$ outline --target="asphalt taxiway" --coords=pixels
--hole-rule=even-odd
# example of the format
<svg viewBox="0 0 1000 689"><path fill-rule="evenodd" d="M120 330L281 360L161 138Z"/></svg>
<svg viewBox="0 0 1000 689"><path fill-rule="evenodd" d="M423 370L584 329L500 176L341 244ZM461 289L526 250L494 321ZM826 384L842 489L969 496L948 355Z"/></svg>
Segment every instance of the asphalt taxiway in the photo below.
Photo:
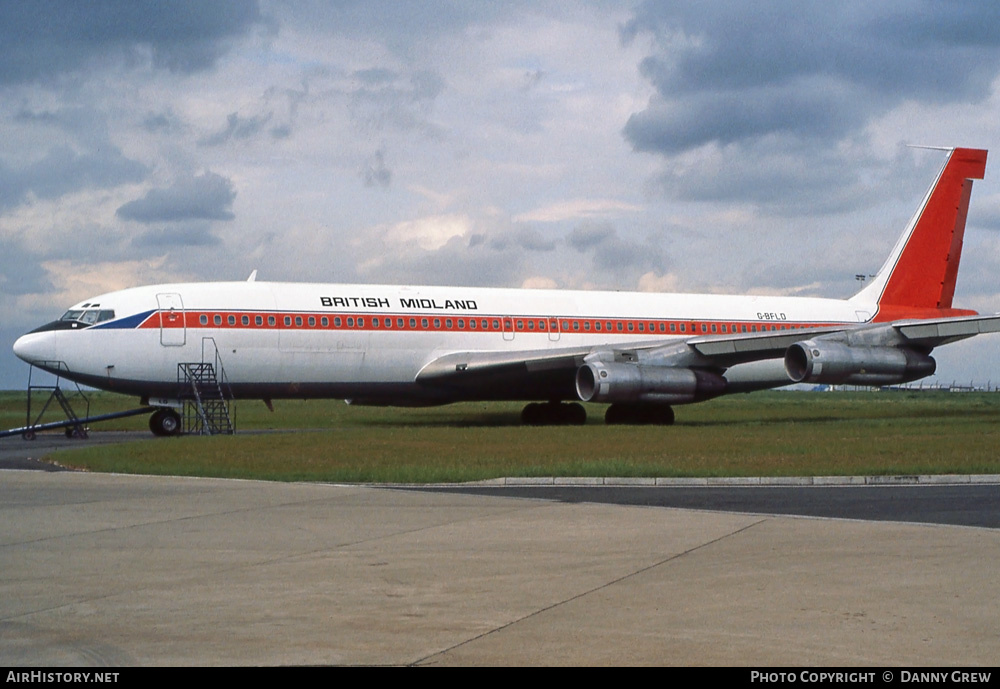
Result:
<svg viewBox="0 0 1000 689"><path fill-rule="evenodd" d="M0 472L0 665L293 665L297 664L492 665L501 664L970 665L994 663L1000 647L1000 530L993 528L720 511L551 497L520 497L512 491L470 492L13 470Z"/></svg>

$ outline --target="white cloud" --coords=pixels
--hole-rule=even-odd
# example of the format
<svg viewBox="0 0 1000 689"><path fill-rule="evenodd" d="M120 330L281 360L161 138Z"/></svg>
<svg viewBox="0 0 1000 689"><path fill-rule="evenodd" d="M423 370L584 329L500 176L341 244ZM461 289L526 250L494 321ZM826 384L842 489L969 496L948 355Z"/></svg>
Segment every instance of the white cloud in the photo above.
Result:
<svg viewBox="0 0 1000 689"><path fill-rule="evenodd" d="M442 248L451 238L467 235L470 228L470 220L467 216L455 214L447 214L420 218L415 220L400 222L388 228L385 232L385 240L397 244L415 243L419 248L428 251L433 251Z"/></svg>
<svg viewBox="0 0 1000 689"><path fill-rule="evenodd" d="M603 218L628 213L640 212L644 207L635 204L609 199L575 199L566 201L561 201L514 216L513 220L517 222L558 222L567 220Z"/></svg>

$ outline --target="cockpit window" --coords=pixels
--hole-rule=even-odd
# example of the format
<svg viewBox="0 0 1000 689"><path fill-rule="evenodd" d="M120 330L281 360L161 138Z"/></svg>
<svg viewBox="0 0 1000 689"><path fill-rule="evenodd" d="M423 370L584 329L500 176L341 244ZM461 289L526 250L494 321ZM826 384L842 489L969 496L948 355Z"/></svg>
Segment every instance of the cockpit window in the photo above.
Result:
<svg viewBox="0 0 1000 689"><path fill-rule="evenodd" d="M88 325L92 325L114 319L115 315L114 310L102 309L103 310L91 309L86 310L69 310L61 317L60 321L76 321Z"/></svg>

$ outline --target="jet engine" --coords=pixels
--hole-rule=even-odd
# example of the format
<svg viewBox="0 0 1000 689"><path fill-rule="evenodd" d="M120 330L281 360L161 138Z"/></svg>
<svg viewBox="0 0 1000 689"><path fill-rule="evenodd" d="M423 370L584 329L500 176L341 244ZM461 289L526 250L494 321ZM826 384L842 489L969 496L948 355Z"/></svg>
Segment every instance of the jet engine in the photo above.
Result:
<svg viewBox="0 0 1000 689"><path fill-rule="evenodd" d="M934 374L937 362L930 356L910 349L880 346L853 346L837 342L810 340L793 344L786 351L784 362L786 373L793 382L868 385L892 385L916 380Z"/></svg>
<svg viewBox="0 0 1000 689"><path fill-rule="evenodd" d="M725 391L726 381L722 376L713 373L678 367L594 361L585 364L578 369L576 376L576 390L580 399L586 401L620 403L631 402L642 402L662 404L683 404L701 401L720 395Z"/></svg>

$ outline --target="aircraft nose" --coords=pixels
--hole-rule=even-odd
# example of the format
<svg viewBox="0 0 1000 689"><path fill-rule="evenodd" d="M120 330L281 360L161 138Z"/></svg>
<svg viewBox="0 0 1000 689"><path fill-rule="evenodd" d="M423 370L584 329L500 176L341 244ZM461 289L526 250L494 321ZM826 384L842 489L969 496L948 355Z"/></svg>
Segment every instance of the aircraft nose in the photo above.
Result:
<svg viewBox="0 0 1000 689"><path fill-rule="evenodd" d="M24 361L30 364L38 364L42 362L57 360L56 339L56 333L52 331L47 332L31 333L22 336L15 341L13 348L14 354Z"/></svg>

